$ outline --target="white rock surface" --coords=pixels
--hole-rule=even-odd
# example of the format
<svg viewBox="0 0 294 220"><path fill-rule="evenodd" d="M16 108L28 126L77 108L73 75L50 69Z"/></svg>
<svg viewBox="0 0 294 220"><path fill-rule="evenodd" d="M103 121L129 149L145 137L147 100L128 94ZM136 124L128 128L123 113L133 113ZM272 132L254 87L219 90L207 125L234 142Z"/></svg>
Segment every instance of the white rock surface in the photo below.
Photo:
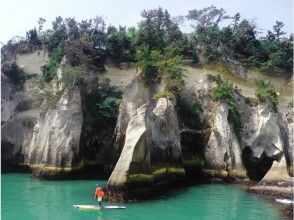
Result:
<svg viewBox="0 0 294 220"><path fill-rule="evenodd" d="M254 153L254 157L259 158L264 154L268 157L279 160L283 154L284 149L285 145L285 141L282 134L281 126L279 126L281 119L280 114L274 111L269 104L265 103L260 103L257 107L253 107L248 111L246 111L243 118L244 124L243 142L242 145L244 147L249 146Z"/></svg>
<svg viewBox="0 0 294 220"><path fill-rule="evenodd" d="M132 170L132 164L142 164L144 161L148 150L146 142L146 126L145 121L146 109L146 105L142 105L141 107L137 109L137 114L129 121L126 133L125 143L119 159L108 181L108 184L113 186L116 185L121 185L125 184L127 180L127 176Z"/></svg>
<svg viewBox="0 0 294 220"><path fill-rule="evenodd" d="M32 141L29 148L26 153L25 162L31 165L37 165L59 167L72 167L76 161L76 158L79 154L80 138L83 120L80 91L78 87L73 87L73 88L65 92L58 102L56 108L52 109L44 101L39 113L38 121L34 128Z"/></svg>
<svg viewBox="0 0 294 220"><path fill-rule="evenodd" d="M204 149L205 157L205 168L212 169L220 170L235 169L243 169L241 154L241 149L238 141L231 124L229 124L228 119L228 106L225 102L220 102L216 107L215 114L213 119L212 131L208 142Z"/></svg>
<svg viewBox="0 0 294 220"><path fill-rule="evenodd" d="M182 166L182 158L180 140L180 134L178 126L178 123L173 103L169 100L165 98L160 98L154 107L152 103L148 105L145 104L137 109L137 114L131 118L128 124L125 135L126 137L124 146L118 161L108 181L108 186L124 186L127 181L128 175L143 173L148 173L152 172L152 167L177 165Z"/></svg>

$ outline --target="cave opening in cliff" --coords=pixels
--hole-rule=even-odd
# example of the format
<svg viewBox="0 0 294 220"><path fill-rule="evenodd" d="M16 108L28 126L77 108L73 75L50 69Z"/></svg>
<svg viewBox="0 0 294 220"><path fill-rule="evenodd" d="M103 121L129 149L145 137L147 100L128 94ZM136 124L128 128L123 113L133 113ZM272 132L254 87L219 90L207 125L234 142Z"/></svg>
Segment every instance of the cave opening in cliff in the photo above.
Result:
<svg viewBox="0 0 294 220"><path fill-rule="evenodd" d="M266 174L270 169L273 163L274 159L268 157L264 154L262 154L260 158L258 158L254 157L253 152L250 148L250 147L246 146L242 152L242 157L243 163L245 167L247 174L250 180L257 181L261 181Z"/></svg>
<svg viewBox="0 0 294 220"><path fill-rule="evenodd" d="M202 180L203 174L202 169L204 165L204 154L205 138L206 136L200 133L193 130L183 130L181 133L181 142L183 158L183 162L186 173L187 178L190 179L196 179L200 181Z"/></svg>

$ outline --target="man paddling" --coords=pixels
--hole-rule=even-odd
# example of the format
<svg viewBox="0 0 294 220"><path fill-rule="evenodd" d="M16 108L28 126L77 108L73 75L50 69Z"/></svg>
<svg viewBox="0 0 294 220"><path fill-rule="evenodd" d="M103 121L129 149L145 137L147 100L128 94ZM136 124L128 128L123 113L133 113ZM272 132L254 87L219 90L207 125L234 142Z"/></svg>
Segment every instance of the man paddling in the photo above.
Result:
<svg viewBox="0 0 294 220"><path fill-rule="evenodd" d="M94 199L97 198L98 200L98 204L100 208L102 205L102 201L104 194L103 190L102 189L102 188L97 185L96 186L96 191L95 189Z"/></svg>

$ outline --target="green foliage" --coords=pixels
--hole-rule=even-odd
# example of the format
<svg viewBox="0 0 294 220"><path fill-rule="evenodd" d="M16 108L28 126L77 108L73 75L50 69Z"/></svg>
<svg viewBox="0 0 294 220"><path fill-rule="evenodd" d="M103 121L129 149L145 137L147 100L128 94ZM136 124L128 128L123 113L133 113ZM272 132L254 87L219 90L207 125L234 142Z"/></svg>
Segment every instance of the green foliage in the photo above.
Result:
<svg viewBox="0 0 294 220"><path fill-rule="evenodd" d="M234 95L233 90L233 85L227 79L220 75L217 75L216 77L217 83L217 87L213 90L212 95L212 99L215 101L225 101L229 106L229 107L233 109L236 108L235 103Z"/></svg>
<svg viewBox="0 0 294 220"><path fill-rule="evenodd" d="M61 97L61 93L59 92L56 93L54 92L49 88L50 89L45 89L42 94L43 95L41 95L43 99L47 100L47 102L51 108L56 108L57 104Z"/></svg>
<svg viewBox="0 0 294 220"><path fill-rule="evenodd" d="M50 53L50 62L43 66L43 77L46 84L54 78L63 55L68 56L72 66L80 66L85 65L89 68L95 68L104 71L106 62L109 60L116 64L123 62L138 62L138 66L142 69L143 77L146 83L151 83L166 78L169 91L181 91L183 72L182 66L185 58L193 64L197 64L199 56L203 54L209 64L219 62L223 55L237 60L247 67L257 67L269 74L282 74L288 76L292 76L293 58L293 37L284 37L283 22L277 21L265 37L257 38L257 29L255 24L245 19L241 19L239 12L233 16L229 16L224 9L211 6L206 8L190 10L186 17L191 21L194 28L193 33L185 34L181 32L179 25L183 20L184 16L172 17L167 10L160 9L144 10L141 14L142 18L137 28L107 26L104 20L98 16L93 19L83 20L79 22L72 18L57 17L52 23L52 27L46 31L42 30L45 19L39 18L39 31L34 28L28 31L25 40L16 41L10 40L3 48L9 48L14 52L32 51L39 48L46 48ZM226 19L232 19L231 25L222 27L218 24ZM3 53L3 57L9 57L9 53Z"/></svg>
<svg viewBox="0 0 294 220"><path fill-rule="evenodd" d="M276 109L278 102L278 100L276 91L274 87L270 82L267 82L262 78L261 77L256 80L256 82L257 88L255 93L256 97L259 102L264 102L269 101Z"/></svg>
<svg viewBox="0 0 294 220"><path fill-rule="evenodd" d="M157 50L150 50L147 45L143 45L138 52L136 58L137 62L137 66L141 68L142 72L142 76L146 84L151 84L155 82L159 81L163 78L166 82L173 81L177 81L181 84L183 84L183 73L184 69L183 68L184 60L182 56L178 54L177 48L169 47L165 48L164 53Z"/></svg>
<svg viewBox="0 0 294 220"><path fill-rule="evenodd" d="M291 56L291 51L290 53L286 51L292 49L290 48L286 50L280 49L274 52L273 52L269 55L269 59L263 64L262 69L264 71L267 73L272 74L277 73L291 75L292 69L292 67L290 67L293 63L293 59Z"/></svg>
<svg viewBox="0 0 294 220"><path fill-rule="evenodd" d="M144 80L146 84L151 84L159 80L160 76L159 75L159 69L158 64L160 57L160 53L158 50L154 50L150 51L149 47L147 45L143 45L139 50L137 54L136 55L137 66L141 68L143 80Z"/></svg>
<svg viewBox="0 0 294 220"><path fill-rule="evenodd" d="M205 49L204 56L206 59L208 63L217 63L221 58L221 53L217 47L212 47L214 46L207 45L206 47L205 45L204 51Z"/></svg>
<svg viewBox="0 0 294 220"><path fill-rule="evenodd" d="M217 87L213 90L212 95L212 99L215 101L225 101L228 105L229 109L228 116L228 122L232 124L236 135L239 139L240 141L242 130L243 132L243 125L242 123L240 114L236 106L234 95L234 91L232 83L231 83L221 75L217 75L216 79L217 81Z"/></svg>
<svg viewBox="0 0 294 220"><path fill-rule="evenodd" d="M196 31L200 32L204 31L208 28L212 26L218 26L219 22L220 22L225 19L227 19L230 17L226 16L226 13L223 8L219 9L218 10L215 6L211 6L200 10L195 9L193 10L189 10L188 13L187 17L189 20L193 20L196 24L195 26L193 23L192 27L194 27Z"/></svg>
<svg viewBox="0 0 294 220"><path fill-rule="evenodd" d="M40 45L41 43L38 37L37 31L35 27L34 29L29 30L26 34L26 37L29 43L29 44L36 45Z"/></svg>
<svg viewBox="0 0 294 220"><path fill-rule="evenodd" d="M188 126L189 128L193 128L197 127L198 121L199 123L199 119L198 112L202 110L200 102L196 99L189 100L183 96L182 95L178 95L176 96L177 104L177 112L179 116L180 114L182 121L183 119L184 124Z"/></svg>
<svg viewBox="0 0 294 220"><path fill-rule="evenodd" d="M118 64L122 62L130 62L134 61L134 50L133 45L135 38L135 34L133 30L126 31L126 28L121 27L120 26L118 31L115 27L110 26L108 27L107 38L107 53L109 58L116 64Z"/></svg>
<svg viewBox="0 0 294 220"><path fill-rule="evenodd" d="M50 57L49 62L49 63L42 66L42 71L43 81L46 83L50 82L56 75L57 74L57 70L60 64L62 58L64 54L64 47L62 44L53 49L53 50L49 57Z"/></svg>
<svg viewBox="0 0 294 220"><path fill-rule="evenodd" d="M70 87L78 83L82 78L85 74L87 70L88 69L84 66L75 66L73 67L68 67L64 69L61 81L64 83L65 87Z"/></svg>
<svg viewBox="0 0 294 220"><path fill-rule="evenodd" d="M120 103L121 97L121 93L114 88L110 86L110 80L106 78L100 85L98 88L98 95L96 105L94 109L95 115L94 117L96 122L101 126L101 125L110 126L114 126L116 122L118 114L118 108Z"/></svg>
<svg viewBox="0 0 294 220"><path fill-rule="evenodd" d="M3 69L3 73L7 76L16 87L18 89L22 89L26 79L25 74L22 69L20 69L16 63L12 63L8 68Z"/></svg>
<svg viewBox="0 0 294 220"><path fill-rule="evenodd" d="M171 99L175 97L173 93L169 91L165 90L161 91L158 91L155 95L154 93L153 99L157 100L157 102L160 98L164 98Z"/></svg>
<svg viewBox="0 0 294 220"><path fill-rule="evenodd" d="M183 74L184 70L183 66L184 62L184 58L179 53L179 49L175 47L169 46L164 49L164 51L159 58L160 58L158 65L159 70L160 72L163 76L166 81L172 80L176 80L183 83L183 79L184 75Z"/></svg>
<svg viewBox="0 0 294 220"><path fill-rule="evenodd" d="M139 30L135 41L135 45L140 47L145 44L152 50L158 50L162 51L166 47L170 45L176 46L180 46L183 40L183 35L177 23L171 17L167 10L163 10L162 8L157 8L159 9L143 10L141 14L143 20L139 24Z"/></svg>

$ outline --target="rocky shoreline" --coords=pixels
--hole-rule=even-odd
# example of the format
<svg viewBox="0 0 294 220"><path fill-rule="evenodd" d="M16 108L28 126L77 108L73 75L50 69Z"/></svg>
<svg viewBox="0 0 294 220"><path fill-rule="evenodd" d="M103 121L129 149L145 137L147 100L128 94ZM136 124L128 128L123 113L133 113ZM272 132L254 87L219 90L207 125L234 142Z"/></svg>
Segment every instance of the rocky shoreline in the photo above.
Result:
<svg viewBox="0 0 294 220"><path fill-rule="evenodd" d="M264 199L272 204L279 212L283 219L288 220L292 220L294 216L293 215L294 204L293 201L294 201L293 194L293 183L290 183L290 186L277 186L277 184L274 184L274 186L267 185L259 186L246 186L246 191L257 195L261 198Z"/></svg>

